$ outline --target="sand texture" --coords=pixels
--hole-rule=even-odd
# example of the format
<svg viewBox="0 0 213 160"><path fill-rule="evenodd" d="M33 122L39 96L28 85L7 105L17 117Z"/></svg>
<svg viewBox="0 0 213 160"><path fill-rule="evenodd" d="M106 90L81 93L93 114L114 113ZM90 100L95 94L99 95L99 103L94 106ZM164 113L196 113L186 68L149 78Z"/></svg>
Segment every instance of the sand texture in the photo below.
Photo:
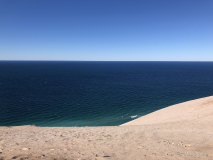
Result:
<svg viewBox="0 0 213 160"><path fill-rule="evenodd" d="M150 159L163 160L167 159L170 160L178 159L189 160L204 159L213 160L213 96L211 96L171 106L160 110L120 126L110 127L44 127L28 126L6 127L0 127L0 160L13 159L21 160L30 159L42 159L63 160L67 159L74 160L96 160L108 160L106 159L115 160L152 160Z"/></svg>

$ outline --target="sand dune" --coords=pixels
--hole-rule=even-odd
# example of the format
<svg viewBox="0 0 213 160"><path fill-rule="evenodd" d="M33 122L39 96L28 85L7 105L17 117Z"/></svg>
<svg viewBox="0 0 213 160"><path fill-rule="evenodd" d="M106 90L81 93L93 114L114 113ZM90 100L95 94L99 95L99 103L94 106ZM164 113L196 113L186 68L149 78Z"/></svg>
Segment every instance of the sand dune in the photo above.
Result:
<svg viewBox="0 0 213 160"><path fill-rule="evenodd" d="M154 112L152 113L137 119L124 124L121 126L134 125L141 125L160 124L164 123L181 122L190 121L194 123L202 124L206 123L213 122L213 96L209 96L211 97L207 97L189 101L182 103L170 106Z"/></svg>
<svg viewBox="0 0 213 160"><path fill-rule="evenodd" d="M168 107L127 123L120 126L112 127L42 127L30 126L8 127L0 127L0 159L4 160L9 159L18 159L22 160L27 159L55 159L60 160L69 159L78 160L88 159L107 160L138 160L145 159L149 160L154 159L158 160L187 159L195 160L198 159L213 159L213 96L190 101Z"/></svg>

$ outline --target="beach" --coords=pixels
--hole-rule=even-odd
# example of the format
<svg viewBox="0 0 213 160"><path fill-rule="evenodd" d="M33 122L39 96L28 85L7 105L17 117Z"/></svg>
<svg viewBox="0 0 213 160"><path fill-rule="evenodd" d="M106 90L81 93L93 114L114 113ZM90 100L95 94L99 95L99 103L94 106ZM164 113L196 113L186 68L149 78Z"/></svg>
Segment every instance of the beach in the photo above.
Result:
<svg viewBox="0 0 213 160"><path fill-rule="evenodd" d="M210 96L170 106L157 111L119 126L93 127L48 127L26 126L0 127L0 160L15 159L21 160L28 159L55 159L60 160L65 159L75 160L92 159L103 160L107 159L116 160L126 160L157 159L161 160L170 159L189 159L193 160L200 159L213 159L213 129L212 125L213 119L213 96Z"/></svg>

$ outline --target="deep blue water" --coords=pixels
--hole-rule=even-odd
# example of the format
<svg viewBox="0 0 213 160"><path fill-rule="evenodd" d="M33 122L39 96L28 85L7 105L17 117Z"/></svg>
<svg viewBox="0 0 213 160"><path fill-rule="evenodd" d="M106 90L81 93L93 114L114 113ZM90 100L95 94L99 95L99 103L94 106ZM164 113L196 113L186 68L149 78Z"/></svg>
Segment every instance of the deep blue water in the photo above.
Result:
<svg viewBox="0 0 213 160"><path fill-rule="evenodd" d="M33 124L39 126L112 126L121 124L134 119L132 116L140 117L154 111L171 105L190 100L213 95L213 62L47 62L39 61L35 62L31 61L0 61L0 126L29 125Z"/></svg>

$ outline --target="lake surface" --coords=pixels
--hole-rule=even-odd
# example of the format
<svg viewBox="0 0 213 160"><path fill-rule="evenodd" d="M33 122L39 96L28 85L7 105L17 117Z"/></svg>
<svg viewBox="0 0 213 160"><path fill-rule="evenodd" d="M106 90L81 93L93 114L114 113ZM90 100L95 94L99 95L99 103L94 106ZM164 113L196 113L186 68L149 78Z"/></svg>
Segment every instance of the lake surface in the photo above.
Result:
<svg viewBox="0 0 213 160"><path fill-rule="evenodd" d="M119 125L157 110L168 106L190 100L213 95L213 62L78 62L28 61L0 61L0 126L34 125L41 126L112 126Z"/></svg>

